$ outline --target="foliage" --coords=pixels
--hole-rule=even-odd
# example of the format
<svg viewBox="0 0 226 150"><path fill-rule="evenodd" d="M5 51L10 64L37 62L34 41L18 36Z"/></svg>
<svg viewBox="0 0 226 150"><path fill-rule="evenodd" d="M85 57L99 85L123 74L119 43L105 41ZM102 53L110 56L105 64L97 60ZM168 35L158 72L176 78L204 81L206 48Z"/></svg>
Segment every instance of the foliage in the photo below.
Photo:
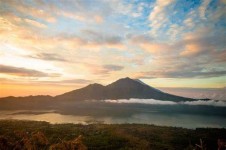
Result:
<svg viewBox="0 0 226 150"><path fill-rule="evenodd" d="M102 150L106 149L110 150L121 149L138 149L171 150L178 149L182 150L184 149L189 150L194 149L195 145L200 143L199 142L201 138L208 149L217 149L217 139L226 139L226 129L208 128L200 128L196 130L173 127L168 127L139 124L113 124L109 125L105 124L91 124L87 125L75 124L50 124L46 122L2 120L0 123L0 149L28 149L32 150L41 149L49 149L54 150L59 149L63 150L70 149L68 150L78 149L83 150L87 149L96 150L94 149Z"/></svg>

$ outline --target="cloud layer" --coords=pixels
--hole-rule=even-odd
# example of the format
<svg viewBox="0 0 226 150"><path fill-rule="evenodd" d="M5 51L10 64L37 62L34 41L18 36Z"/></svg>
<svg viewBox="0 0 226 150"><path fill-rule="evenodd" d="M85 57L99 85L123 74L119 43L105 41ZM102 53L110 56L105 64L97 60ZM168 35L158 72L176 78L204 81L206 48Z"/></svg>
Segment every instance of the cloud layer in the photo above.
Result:
<svg viewBox="0 0 226 150"><path fill-rule="evenodd" d="M177 102L170 101L166 101L151 99L120 99L118 100L103 100L104 102L109 103L116 103L123 104L121 103L136 104L140 104L157 105L196 105L209 106L222 107L226 107L226 102L224 101L220 101L210 100L206 101L202 100L193 101Z"/></svg>

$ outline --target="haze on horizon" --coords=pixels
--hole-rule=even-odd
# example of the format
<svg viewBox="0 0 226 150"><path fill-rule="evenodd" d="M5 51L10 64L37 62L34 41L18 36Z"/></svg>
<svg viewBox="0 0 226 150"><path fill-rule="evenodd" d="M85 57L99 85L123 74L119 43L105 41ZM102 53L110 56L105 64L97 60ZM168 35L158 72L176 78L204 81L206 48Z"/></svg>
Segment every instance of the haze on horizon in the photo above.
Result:
<svg viewBox="0 0 226 150"><path fill-rule="evenodd" d="M69 0L63 1L59 0L0 0L0 97L12 95L19 96L44 94L55 95L85 86L91 83L100 83L106 85L120 78L128 77L137 78L154 87L193 88L222 88L226 86L226 0L220 0L131 0L79 0L73 1Z"/></svg>

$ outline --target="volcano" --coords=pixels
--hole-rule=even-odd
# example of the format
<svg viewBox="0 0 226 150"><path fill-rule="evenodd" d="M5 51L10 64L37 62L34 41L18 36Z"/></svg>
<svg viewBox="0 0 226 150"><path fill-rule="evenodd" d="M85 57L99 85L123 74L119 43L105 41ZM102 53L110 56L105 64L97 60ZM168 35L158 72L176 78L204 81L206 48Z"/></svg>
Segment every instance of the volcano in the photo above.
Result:
<svg viewBox="0 0 226 150"><path fill-rule="evenodd" d="M137 79L132 79L128 77L127 78L123 78L116 81L108 85L104 86L100 84L95 83L87 86L83 88L71 91L55 97L56 99L61 100L70 100L75 101L90 100L96 100L115 99L128 99L132 98L143 99L154 99L166 101L176 101L174 102L183 101L191 101L195 100L195 99L178 96L166 93L150 86Z"/></svg>

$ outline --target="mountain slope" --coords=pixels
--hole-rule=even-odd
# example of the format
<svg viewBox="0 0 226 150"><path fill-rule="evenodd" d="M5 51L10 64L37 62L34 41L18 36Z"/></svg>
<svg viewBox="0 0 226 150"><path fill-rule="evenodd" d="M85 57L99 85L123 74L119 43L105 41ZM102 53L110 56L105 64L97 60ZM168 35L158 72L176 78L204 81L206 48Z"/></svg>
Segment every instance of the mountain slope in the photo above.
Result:
<svg viewBox="0 0 226 150"><path fill-rule="evenodd" d="M94 83L96 84L91 84L83 88L75 90L65 93L61 95L56 96L55 98L59 99L70 100L95 100L104 99L105 97L104 92L105 94L104 90L105 92L105 87L103 85L99 84Z"/></svg>
<svg viewBox="0 0 226 150"><path fill-rule="evenodd" d="M128 78L123 78L116 81L106 86L105 86L98 84L92 84L80 89L65 93L61 95L56 96L57 99L64 100L94 100L113 99L127 99L131 98L150 99L166 100L173 101L190 101L194 100L194 99L177 96L166 93L163 92L148 85L147 85L139 80L134 80L127 77Z"/></svg>

